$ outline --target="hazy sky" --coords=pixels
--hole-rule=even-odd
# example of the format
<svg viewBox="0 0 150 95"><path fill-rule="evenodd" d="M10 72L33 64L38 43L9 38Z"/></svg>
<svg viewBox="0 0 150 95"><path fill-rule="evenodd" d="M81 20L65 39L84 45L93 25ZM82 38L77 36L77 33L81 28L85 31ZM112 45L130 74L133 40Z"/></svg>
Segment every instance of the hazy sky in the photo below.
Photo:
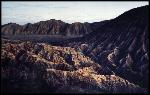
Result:
<svg viewBox="0 0 150 95"><path fill-rule="evenodd" d="M51 19L61 20L68 23L79 22L95 22L104 20L108 20L114 18L118 16L124 12L133 8L140 7L140 6L149 5L148 1L134 1L122 2L124 1L117 2L106 2L102 1L98 2L99 1L89 2L83 2L79 1L69 2L64 1L64 2L41 2L25 2L19 1L21 2L8 1L10 2L3 1L2 4L2 24L5 24L10 22L19 23L17 24L34 23L39 21L43 21Z"/></svg>

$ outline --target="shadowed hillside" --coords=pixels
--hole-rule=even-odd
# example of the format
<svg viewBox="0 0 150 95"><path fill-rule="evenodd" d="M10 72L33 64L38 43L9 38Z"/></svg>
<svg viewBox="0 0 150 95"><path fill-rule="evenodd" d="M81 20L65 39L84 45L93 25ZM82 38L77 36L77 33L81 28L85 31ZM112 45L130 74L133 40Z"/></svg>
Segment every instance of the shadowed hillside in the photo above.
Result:
<svg viewBox="0 0 150 95"><path fill-rule="evenodd" d="M107 66L108 67L118 75L133 82L137 83L142 86L147 87L148 87L148 76L149 72L148 71L149 55L149 51L148 24L148 6L143 6L145 7L141 7L133 9L124 13L116 18L112 20L108 21L102 27L98 28L93 32L81 38L75 39L71 39L66 41L67 45L65 46L70 46L78 50L82 51L85 55L90 57L93 60L101 65Z"/></svg>

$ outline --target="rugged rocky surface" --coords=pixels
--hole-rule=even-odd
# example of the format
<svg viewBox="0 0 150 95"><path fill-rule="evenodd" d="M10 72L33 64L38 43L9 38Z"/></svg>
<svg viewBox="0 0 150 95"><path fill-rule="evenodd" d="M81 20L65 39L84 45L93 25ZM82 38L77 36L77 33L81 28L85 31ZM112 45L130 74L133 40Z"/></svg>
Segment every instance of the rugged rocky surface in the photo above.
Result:
<svg viewBox="0 0 150 95"><path fill-rule="evenodd" d="M41 22L33 24L29 24L21 26L16 24L10 24L2 26L2 34L19 35L23 33L29 34L43 34L55 35L59 34L61 35L77 37L75 38L59 42L57 42L57 47L52 44L27 42L23 41L2 40L1 69L3 92L5 88L10 92L14 92L18 91L23 92L40 93L44 92L53 93L59 93L63 92L67 90L67 93L144 93L148 92L149 74L149 40L148 36L149 32L148 13L148 6L144 6L130 10L117 17L114 19L101 22L90 23L81 23L67 24L61 21L52 20L48 21ZM83 32L83 36L81 36ZM31 32L34 29L32 33Z"/></svg>
<svg viewBox="0 0 150 95"><path fill-rule="evenodd" d="M1 87L2 85L1 91L4 93L146 93L147 91L146 89L132 83L114 74L113 72L106 68L100 67L102 66L97 63L93 62L90 58L83 55L76 51L72 48L68 47L57 47L42 43L34 43L28 42L14 41L2 40L2 49L1 62L2 60L1 67L1 74L2 82Z"/></svg>

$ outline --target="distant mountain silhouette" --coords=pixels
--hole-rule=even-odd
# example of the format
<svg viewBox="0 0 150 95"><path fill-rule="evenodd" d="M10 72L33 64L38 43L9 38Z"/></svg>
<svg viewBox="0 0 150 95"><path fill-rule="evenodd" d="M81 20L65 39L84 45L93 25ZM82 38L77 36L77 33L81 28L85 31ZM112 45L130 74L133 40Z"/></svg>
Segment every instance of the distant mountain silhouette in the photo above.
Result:
<svg viewBox="0 0 150 95"><path fill-rule="evenodd" d="M30 23L23 25L19 25L15 23L10 23L3 25L2 26L2 30L1 28L2 32L1 31L2 35L57 35L72 36L76 36L80 35L79 36L90 33L91 31L92 33L92 31L91 27L89 23L83 23L77 22L70 24L64 22L60 20L50 19L52 20L42 21L41 21L37 23L32 24Z"/></svg>

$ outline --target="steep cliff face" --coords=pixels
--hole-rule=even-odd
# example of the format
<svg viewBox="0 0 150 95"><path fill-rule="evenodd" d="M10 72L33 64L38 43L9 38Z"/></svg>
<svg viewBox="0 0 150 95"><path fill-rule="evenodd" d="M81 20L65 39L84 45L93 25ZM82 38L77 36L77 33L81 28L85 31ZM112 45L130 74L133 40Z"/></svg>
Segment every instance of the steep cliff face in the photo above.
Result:
<svg viewBox="0 0 150 95"><path fill-rule="evenodd" d="M42 21L41 21L37 23L32 24L30 23L24 25L20 25L13 23L7 24L2 26L2 32L1 30L2 35L56 35L73 36L81 36L85 34L87 34L91 32L92 32L92 31L91 27L89 23L78 23L78 22L70 24L64 22L60 20L50 19L52 20Z"/></svg>
<svg viewBox="0 0 150 95"><path fill-rule="evenodd" d="M107 21L100 27L95 27L95 31L81 38L75 39L71 39L67 41L66 40L67 45L75 48L80 51L81 51L86 55L90 57L96 62L102 65L105 65L110 68L117 74L122 77L131 81L139 84L142 86L148 87L148 76L149 72L148 71L149 55L149 51L148 24L149 26L148 19L148 6L146 6L142 7L136 8L126 12L114 19Z"/></svg>

